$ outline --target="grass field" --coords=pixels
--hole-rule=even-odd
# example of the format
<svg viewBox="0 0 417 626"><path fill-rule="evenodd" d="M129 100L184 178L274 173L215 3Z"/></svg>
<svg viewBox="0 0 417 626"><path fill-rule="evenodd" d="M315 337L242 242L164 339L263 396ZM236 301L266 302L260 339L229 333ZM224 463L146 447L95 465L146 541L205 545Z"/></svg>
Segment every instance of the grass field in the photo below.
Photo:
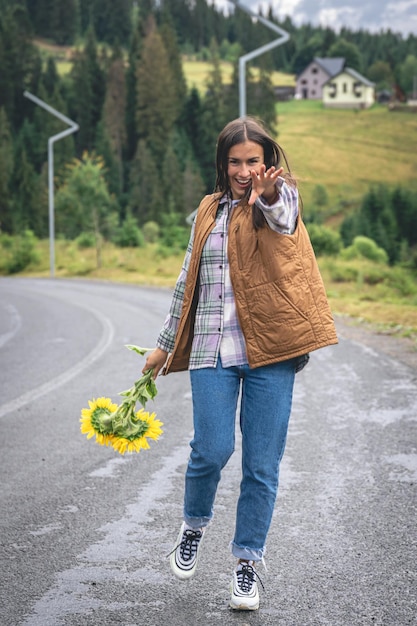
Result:
<svg viewBox="0 0 417 626"><path fill-rule="evenodd" d="M321 102L307 101L292 101L277 104L279 140L286 152L293 170L298 179L307 211L311 203L313 189L318 183L325 186L329 196L328 215L336 215L339 221L344 212L359 201L372 184L403 185L417 189L417 114L388 111L387 106L377 105L365 111L337 110L324 109Z"/></svg>
<svg viewBox="0 0 417 626"><path fill-rule="evenodd" d="M197 88L201 95L205 93L207 80L213 68L212 64L208 62L190 60L185 58L183 61L183 70L189 90L193 87ZM274 86L295 86L295 76L279 72L273 72L271 78L272 82ZM232 80L233 66L230 62L221 61L220 66L222 76L223 84L230 84ZM255 67L252 71L255 77L259 73Z"/></svg>

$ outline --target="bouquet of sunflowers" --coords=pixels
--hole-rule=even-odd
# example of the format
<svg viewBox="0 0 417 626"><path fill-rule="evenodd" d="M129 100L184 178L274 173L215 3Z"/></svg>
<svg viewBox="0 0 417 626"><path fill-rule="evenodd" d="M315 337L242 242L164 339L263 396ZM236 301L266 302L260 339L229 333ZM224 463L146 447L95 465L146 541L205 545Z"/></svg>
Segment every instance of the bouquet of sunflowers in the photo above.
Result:
<svg viewBox="0 0 417 626"><path fill-rule="evenodd" d="M156 414L145 411L146 404L149 399L154 399L157 394L157 390L153 375L154 370L150 369L126 391L120 392L124 399L120 405L114 404L109 397L102 397L88 401L89 407L81 410L81 432L87 435L88 440L95 436L95 441L101 445L111 446L118 452L123 455L127 452L138 452L142 449L149 449L148 439L157 440L162 433L162 428L163 423L156 419ZM143 356L149 349L142 348L132 345L126 345L127 348ZM138 403L142 406L140 410L135 409Z"/></svg>

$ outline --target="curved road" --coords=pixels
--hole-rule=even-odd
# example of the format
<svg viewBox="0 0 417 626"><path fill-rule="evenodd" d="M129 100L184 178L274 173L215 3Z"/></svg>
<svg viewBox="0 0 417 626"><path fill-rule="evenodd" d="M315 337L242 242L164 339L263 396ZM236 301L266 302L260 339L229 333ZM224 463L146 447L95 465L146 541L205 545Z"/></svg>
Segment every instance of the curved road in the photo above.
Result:
<svg viewBox="0 0 417 626"><path fill-rule="evenodd" d="M186 373L160 378L154 408L164 424L164 436L147 451L123 457L86 439L79 431L79 413L90 398L105 395L117 400L118 392L130 386L142 369L143 358L123 348L127 342L152 347L170 303L170 291L77 280L0 278L0 524L0 623L4 626L186 625L223 626L344 626L367 625L400 626L417 623L416 572L417 390L415 373L406 366L370 348L340 337L340 345L314 353L307 368L297 376L293 415L281 475L281 486L268 545L267 572L260 571L264 586L258 613L233 613L228 608L228 587L234 563L229 551L239 480L239 449L225 470L216 502L215 519L207 534L196 578L185 584L172 578L166 556L176 538L180 522L184 471L192 429L189 381Z"/></svg>

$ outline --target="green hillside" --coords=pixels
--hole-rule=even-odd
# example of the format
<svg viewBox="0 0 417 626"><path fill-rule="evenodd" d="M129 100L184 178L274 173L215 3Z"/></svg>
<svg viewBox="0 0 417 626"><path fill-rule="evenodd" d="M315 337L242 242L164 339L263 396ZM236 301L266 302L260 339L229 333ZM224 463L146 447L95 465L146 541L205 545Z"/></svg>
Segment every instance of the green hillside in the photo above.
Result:
<svg viewBox="0 0 417 626"><path fill-rule="evenodd" d="M312 192L317 183L325 186L329 196L328 214L343 214L359 201L371 184L382 183L393 186L401 184L417 189L417 157L416 150L417 128L417 115L412 113L392 112L385 106L377 105L366 111L336 110L324 109L321 102L303 101L277 103L279 141L285 149L292 168L299 181L306 209L311 205Z"/></svg>

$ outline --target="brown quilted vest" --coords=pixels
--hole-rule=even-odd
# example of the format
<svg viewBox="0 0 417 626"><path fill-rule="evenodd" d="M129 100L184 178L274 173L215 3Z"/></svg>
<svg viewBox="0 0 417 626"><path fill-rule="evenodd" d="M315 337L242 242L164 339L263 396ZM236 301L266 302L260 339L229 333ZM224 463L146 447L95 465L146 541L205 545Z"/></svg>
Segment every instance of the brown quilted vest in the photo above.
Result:
<svg viewBox="0 0 417 626"><path fill-rule="evenodd" d="M325 290L308 234L300 216L293 235L281 235L271 230L268 226L255 230L252 224L252 211L248 205L240 204L234 208L229 226L228 251L231 278L240 325L245 339L249 367L257 367L297 357L326 346L337 343L337 335ZM221 195L217 193L204 197L198 210L193 249L188 272L181 317L178 328L175 346L163 373L187 370L192 345L195 310L198 299L198 272L202 248L215 223L216 212Z"/></svg>

